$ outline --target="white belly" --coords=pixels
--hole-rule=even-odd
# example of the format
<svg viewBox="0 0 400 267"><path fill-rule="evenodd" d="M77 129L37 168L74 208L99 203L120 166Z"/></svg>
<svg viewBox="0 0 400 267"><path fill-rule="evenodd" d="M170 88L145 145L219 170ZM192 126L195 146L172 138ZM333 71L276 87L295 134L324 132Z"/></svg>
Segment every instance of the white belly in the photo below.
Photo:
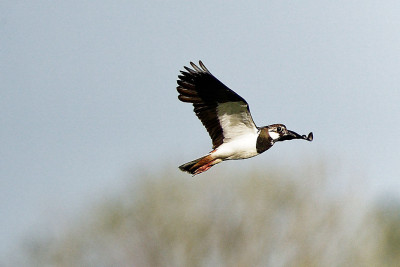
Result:
<svg viewBox="0 0 400 267"><path fill-rule="evenodd" d="M256 145L258 134L248 134L240 137L241 138L236 138L219 146L216 151L212 153L214 157L219 158L223 160L240 159L244 159L248 158L253 157L259 154L256 149Z"/></svg>

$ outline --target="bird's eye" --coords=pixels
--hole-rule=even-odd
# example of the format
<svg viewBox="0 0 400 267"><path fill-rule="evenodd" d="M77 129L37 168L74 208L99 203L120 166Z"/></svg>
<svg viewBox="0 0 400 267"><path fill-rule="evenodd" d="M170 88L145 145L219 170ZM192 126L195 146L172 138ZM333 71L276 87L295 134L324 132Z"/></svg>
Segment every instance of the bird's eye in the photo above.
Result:
<svg viewBox="0 0 400 267"><path fill-rule="evenodd" d="M282 128L281 127L277 127L277 132L281 132L282 130Z"/></svg>

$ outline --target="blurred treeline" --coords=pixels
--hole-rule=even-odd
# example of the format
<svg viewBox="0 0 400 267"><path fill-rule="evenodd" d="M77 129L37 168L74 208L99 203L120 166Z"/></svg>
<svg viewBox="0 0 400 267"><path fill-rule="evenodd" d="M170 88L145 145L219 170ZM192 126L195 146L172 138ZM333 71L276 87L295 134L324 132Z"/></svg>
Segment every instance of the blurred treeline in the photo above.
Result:
<svg viewBox="0 0 400 267"><path fill-rule="evenodd" d="M381 204L368 198L362 178L337 181L335 177L330 177L324 166L318 165L295 170L245 171L222 173L223 168L211 170L207 173L194 177L174 171L143 174L138 177L120 194L100 203L72 225L54 233L43 234L28 243L17 261L32 266L400 266L400 206L394 201Z"/></svg>

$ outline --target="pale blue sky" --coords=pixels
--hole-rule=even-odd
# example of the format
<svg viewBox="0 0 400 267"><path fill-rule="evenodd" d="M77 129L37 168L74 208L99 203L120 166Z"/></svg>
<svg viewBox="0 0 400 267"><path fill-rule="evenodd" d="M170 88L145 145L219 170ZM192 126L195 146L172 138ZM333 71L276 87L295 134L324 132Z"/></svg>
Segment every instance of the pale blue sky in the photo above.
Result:
<svg viewBox="0 0 400 267"><path fill-rule="evenodd" d="M211 72L248 101L255 121L259 126L275 123L285 123L288 128L303 134L314 131L314 143L296 141L281 143L263 155L247 161L224 163L214 168L251 167L275 163L291 166L324 159L332 160L344 174L348 171L361 176L373 194L398 196L400 192L400 28L400 1L274 1L1 1L0 6L0 180L0 256L20 242L20 238L51 222L61 223L72 214L123 185L136 174L149 170L172 169L209 151L211 143L205 130L192 112L192 106L178 102L175 89L178 71L190 61L202 60Z"/></svg>

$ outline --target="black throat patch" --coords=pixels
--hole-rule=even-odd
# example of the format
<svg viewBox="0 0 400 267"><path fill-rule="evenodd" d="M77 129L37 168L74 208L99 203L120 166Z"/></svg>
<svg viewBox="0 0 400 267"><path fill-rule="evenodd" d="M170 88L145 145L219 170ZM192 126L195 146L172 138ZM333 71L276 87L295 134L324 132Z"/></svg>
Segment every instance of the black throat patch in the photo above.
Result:
<svg viewBox="0 0 400 267"><path fill-rule="evenodd" d="M256 146L257 153L262 153L269 149L269 148L273 146L274 143L268 132L268 128L266 126L265 128L261 128L260 133L257 139Z"/></svg>

